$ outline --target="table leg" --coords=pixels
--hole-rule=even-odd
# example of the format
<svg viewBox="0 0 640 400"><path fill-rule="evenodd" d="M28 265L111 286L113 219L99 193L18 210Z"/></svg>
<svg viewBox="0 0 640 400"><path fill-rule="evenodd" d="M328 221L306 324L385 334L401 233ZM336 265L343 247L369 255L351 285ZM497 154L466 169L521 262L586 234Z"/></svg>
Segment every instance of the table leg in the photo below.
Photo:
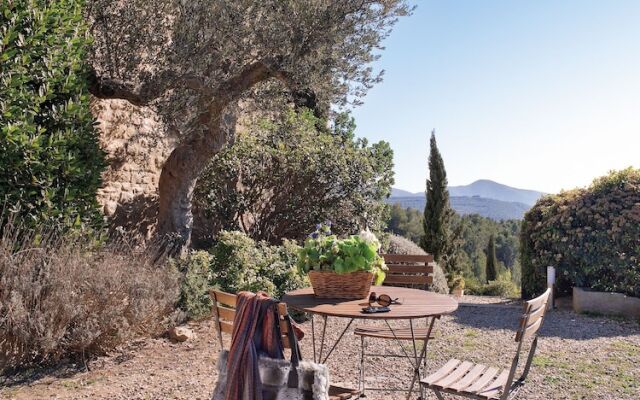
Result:
<svg viewBox="0 0 640 400"><path fill-rule="evenodd" d="M321 337L321 341L319 350L319 354L318 361L313 361L320 363L321 363L324 346L326 332L327 322L328 317L326 315L322 316L323 320L323 327Z"/></svg>
<svg viewBox="0 0 640 400"><path fill-rule="evenodd" d="M312 332L312 336L313 356L313 361L317 363L316 351L315 332L314 318L314 314L311 314L311 320Z"/></svg>
<svg viewBox="0 0 640 400"><path fill-rule="evenodd" d="M325 364L330 356L342 339L354 320L355 319L350 319L347 325L343 330L338 338L334 343L322 362L324 364ZM326 325L326 321L325 319L325 323Z"/></svg>
<svg viewBox="0 0 640 400"><path fill-rule="evenodd" d="M322 332L320 338L320 346L317 353L317 358L316 355L316 346L315 329L314 318L312 315L312 333L313 351L313 355L314 362L319 363L325 364L333 352L344 336L351 325L355 319L350 319L348 323L339 336L333 344L323 359L324 348L326 335L326 329L328 320L327 316L322 316L323 321L323 325Z"/></svg>

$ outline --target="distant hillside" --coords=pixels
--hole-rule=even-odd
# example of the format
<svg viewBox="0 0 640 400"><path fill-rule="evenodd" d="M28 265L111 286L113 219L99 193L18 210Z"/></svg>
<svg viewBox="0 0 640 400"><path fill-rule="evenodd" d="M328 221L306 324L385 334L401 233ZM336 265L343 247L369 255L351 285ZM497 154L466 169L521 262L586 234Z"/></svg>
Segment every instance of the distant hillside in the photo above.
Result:
<svg viewBox="0 0 640 400"><path fill-rule="evenodd" d="M489 180L478 180L468 185L458 186L450 186L449 191L451 196L465 196L469 197L473 196L477 196L488 199L493 199L502 201L523 203L532 206L544 193L532 190L521 189L515 188Z"/></svg>
<svg viewBox="0 0 640 400"><path fill-rule="evenodd" d="M391 193L391 197L408 197L419 196L423 196L426 195L422 192L417 193L413 193L408 191L396 188L392 188Z"/></svg>
<svg viewBox="0 0 640 400"><path fill-rule="evenodd" d="M517 202L509 202L484 198L476 196L472 197L460 196L451 196L450 200L452 208L458 213L463 215L468 214L478 214L482 216L496 220L517 219L522 219L525 212L529 210L530 206L526 204ZM398 203L404 208L411 208L423 210L426 202L424 196L412 195L403 197L391 197L387 199L387 203L392 204Z"/></svg>
<svg viewBox="0 0 640 400"><path fill-rule="evenodd" d="M468 185L454 186L449 187L450 196L461 197L472 197L477 196L488 199L493 199L502 201L524 203L532 207L538 199L546 193L531 190L515 188L489 180L478 180ZM424 192L413 193L408 191L396 188L392 188L391 198L402 197L413 197L424 196Z"/></svg>

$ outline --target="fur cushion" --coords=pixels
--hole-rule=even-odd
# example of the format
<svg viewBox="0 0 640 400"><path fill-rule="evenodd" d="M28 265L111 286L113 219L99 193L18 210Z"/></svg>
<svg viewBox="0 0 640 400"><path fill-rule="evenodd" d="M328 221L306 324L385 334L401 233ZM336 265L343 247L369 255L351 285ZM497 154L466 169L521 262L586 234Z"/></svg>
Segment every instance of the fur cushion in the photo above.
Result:
<svg viewBox="0 0 640 400"><path fill-rule="evenodd" d="M286 360L260 357L259 362L259 371L263 389L263 400L328 400L329 374L326 365L318 364L308 361L301 361L298 367L299 383L299 388L287 388L288 373L291 367L290 361ZM228 350L220 351L218 362L218 381L211 400L224 400L227 377L227 364Z"/></svg>

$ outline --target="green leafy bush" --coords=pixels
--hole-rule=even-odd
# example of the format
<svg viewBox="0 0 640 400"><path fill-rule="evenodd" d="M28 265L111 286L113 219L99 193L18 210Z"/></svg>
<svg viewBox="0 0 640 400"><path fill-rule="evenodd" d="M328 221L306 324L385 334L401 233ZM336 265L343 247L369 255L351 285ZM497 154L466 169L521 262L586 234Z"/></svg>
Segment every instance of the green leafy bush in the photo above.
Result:
<svg viewBox="0 0 640 400"><path fill-rule="evenodd" d="M30 224L40 223L69 225L98 224L102 221L96 199L96 191L100 184L100 176L104 166L104 156L99 146L89 105L86 64L88 41L83 13L84 0L20 0L0 2L0 204L5 204L14 214Z"/></svg>
<svg viewBox="0 0 640 400"><path fill-rule="evenodd" d="M522 228L521 241L522 288L523 297L528 298L545 291L546 283L546 266L557 267L557 285L560 293L569 293L572 286L586 287L601 291L620 292L640 298L640 169L627 168L597 179L588 188L569 191L541 199L525 216Z"/></svg>
<svg viewBox="0 0 640 400"><path fill-rule="evenodd" d="M295 242L286 240L279 246L273 246L263 241L256 242L244 233L235 231L224 231L219 234L217 242L210 251L194 251L175 262L183 275L179 307L186 312L189 318L198 319L210 314L212 305L208 290L213 287L231 293L237 293L241 291L264 291L276 298L281 298L285 292L308 286L306 275L300 274L296 265L300 248Z"/></svg>
<svg viewBox="0 0 640 400"><path fill-rule="evenodd" d="M277 298L281 297L287 291L307 286L306 277L298 272L296 266L298 247L295 243L285 240L282 246L272 246L263 241L256 242L245 234L240 232L230 232L224 231L218 237L218 241L212 250L211 278L213 284L223 290L233 293L245 290L254 291L262 290Z"/></svg>
<svg viewBox="0 0 640 400"><path fill-rule="evenodd" d="M211 272L210 268L211 262L211 255L205 251L194 251L186 257L176 262L178 268L182 275L181 289L179 307L186 312L189 319L199 319L210 314L212 303L208 292L211 280Z"/></svg>
<svg viewBox="0 0 640 400"><path fill-rule="evenodd" d="M327 122L316 118L310 110L297 112L291 111L274 120L264 119L250 126L247 132L239 132L234 144L216 155L199 179L194 195L194 241L207 243L207 238L221 230L236 230L245 232L252 238L278 244L285 238L301 241L305 239L309 228L319 221L330 220L336 224L338 234L343 235L357 231L365 224L374 230L382 228L389 208L383 201L390 192L390 187L393 182L393 152L387 142L370 143L355 137L353 120L341 115L334 123L331 130L319 130L318 126L327 126Z"/></svg>
<svg viewBox="0 0 640 400"><path fill-rule="evenodd" d="M520 296L520 291L517 285L509 279L510 280L502 279L498 279L493 281L489 281L482 289L482 295L489 296L496 296L510 298L515 298Z"/></svg>
<svg viewBox="0 0 640 400"><path fill-rule="evenodd" d="M305 241L304 246L300 249L298 265L302 273L307 273L312 270L319 271L331 271L342 274L360 271L369 271L375 275L375 284L380 285L384 281L386 266L383 259L378 253L380 243L374 234L368 231L364 231L357 235L352 235L344 239L339 239L330 232L330 224L319 224L316 230Z"/></svg>
<svg viewBox="0 0 640 400"><path fill-rule="evenodd" d="M510 271L506 271L498 276L497 280L492 280L485 284L480 283L476 278L467 278L465 282L465 293L472 295L487 296L496 296L508 298L515 298L520 296L520 289L517 284L513 282Z"/></svg>

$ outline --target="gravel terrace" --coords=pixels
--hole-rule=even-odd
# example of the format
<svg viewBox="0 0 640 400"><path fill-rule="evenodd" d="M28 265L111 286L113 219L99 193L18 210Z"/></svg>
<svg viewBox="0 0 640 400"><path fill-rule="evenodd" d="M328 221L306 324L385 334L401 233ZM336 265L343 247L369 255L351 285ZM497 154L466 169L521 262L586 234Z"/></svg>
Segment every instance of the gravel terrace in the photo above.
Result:
<svg viewBox="0 0 640 400"><path fill-rule="evenodd" d="M214 387L217 375L215 364L219 348L211 321L190 324L198 337L185 343L173 343L165 338L136 340L109 355L90 362L88 372L69 366L46 371L29 371L19 376L0 377L0 399L208 399ZM528 382L518 395L519 399L640 399L640 326L639 322L580 315L567 311L554 311L548 315L542 330L537 354ZM509 366L515 350L514 331L521 309L512 302L470 297L466 297L457 312L440 320L436 325L436 339L430 343L428 369L433 370L453 356L504 368ZM357 385L360 339L348 332L329 361L332 382ZM410 370L406 360L373 358L368 361L368 386L379 385L387 388L408 382ZM369 339L370 347L380 352L398 352L397 345L392 341ZM338 336L347 320L330 319L327 333L329 343ZM405 397L398 393L368 392L369 399L400 399ZM311 358L310 334L301 342L306 358ZM306 333L310 332L310 322L303 324ZM412 350L408 341L405 349ZM435 399L430 393L426 398Z"/></svg>

